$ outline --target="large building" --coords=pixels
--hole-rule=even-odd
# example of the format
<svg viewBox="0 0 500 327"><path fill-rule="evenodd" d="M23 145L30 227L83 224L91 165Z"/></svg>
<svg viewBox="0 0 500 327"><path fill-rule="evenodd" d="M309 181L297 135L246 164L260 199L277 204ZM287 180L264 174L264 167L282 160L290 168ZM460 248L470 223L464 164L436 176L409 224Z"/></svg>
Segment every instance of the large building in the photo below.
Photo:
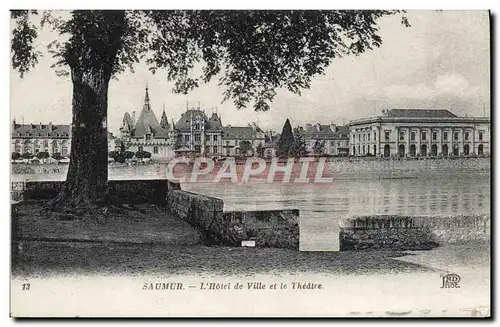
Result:
<svg viewBox="0 0 500 327"><path fill-rule="evenodd" d="M138 151L146 151L150 153L152 158L166 158L174 156L173 147L173 129L167 118L164 107L160 122L151 107L149 95L147 86L146 86L144 102L142 110L136 122L135 119L135 111L130 115L127 111L124 115L120 131L121 136L120 139L123 143L127 151L137 152Z"/></svg>
<svg viewBox="0 0 500 327"><path fill-rule="evenodd" d="M181 156L198 156L202 155L211 156L219 156L222 152L222 124L221 119L217 113L213 113L209 119L203 110L193 108L185 111L174 126L175 140L175 154Z"/></svg>
<svg viewBox="0 0 500 327"><path fill-rule="evenodd" d="M257 150L260 144L263 150L262 151L264 154L266 141L265 132L254 123L252 123L245 127L229 126L223 127L222 136L223 146L223 155L227 156L250 155L257 154Z"/></svg>
<svg viewBox="0 0 500 327"><path fill-rule="evenodd" d="M323 154L335 156L342 155L348 155L349 151L349 126L339 126L334 124L324 125L317 123L314 125L310 124L306 124L306 127L301 129L306 145L306 150L311 154Z"/></svg>
<svg viewBox="0 0 500 327"><path fill-rule="evenodd" d="M484 117L459 117L447 110L437 109L394 109L384 111L382 116L360 119L349 122L350 138L350 154L354 156L375 155L373 156L391 157L395 156L402 157L431 156L485 155L490 153L490 118Z"/></svg>
<svg viewBox="0 0 500 327"><path fill-rule="evenodd" d="M50 122L47 124L17 124L15 120L13 120L11 128L11 152L16 152L20 154L31 153L29 154L35 155L40 152L48 152L51 157L55 153L60 153L62 157L68 157L70 153L70 148L71 144L70 139L71 132L70 129L70 125L55 125Z"/></svg>

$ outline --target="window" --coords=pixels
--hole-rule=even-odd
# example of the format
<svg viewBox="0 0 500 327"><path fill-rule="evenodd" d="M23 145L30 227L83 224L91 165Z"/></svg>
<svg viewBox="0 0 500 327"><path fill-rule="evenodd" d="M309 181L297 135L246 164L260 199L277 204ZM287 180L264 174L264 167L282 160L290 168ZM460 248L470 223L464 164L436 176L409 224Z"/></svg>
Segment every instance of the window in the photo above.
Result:
<svg viewBox="0 0 500 327"><path fill-rule="evenodd" d="M361 134L358 134L358 141L361 142Z"/></svg>
<svg viewBox="0 0 500 327"><path fill-rule="evenodd" d="M422 132L422 140L425 141L426 139L426 132Z"/></svg>
<svg viewBox="0 0 500 327"><path fill-rule="evenodd" d="M195 152L197 153L201 153L201 146L200 145L196 145L195 148Z"/></svg>
<svg viewBox="0 0 500 327"><path fill-rule="evenodd" d="M146 141L152 140L151 139L151 134L147 134L145 135L146 137Z"/></svg>
<svg viewBox="0 0 500 327"><path fill-rule="evenodd" d="M416 133L415 132L411 132L411 141L415 141L416 135Z"/></svg>
<svg viewBox="0 0 500 327"><path fill-rule="evenodd" d="M388 141L390 140L390 131L385 131L385 140Z"/></svg>
<svg viewBox="0 0 500 327"><path fill-rule="evenodd" d="M158 146L154 146L153 148L153 152L154 154L158 154L159 152Z"/></svg>
<svg viewBox="0 0 500 327"><path fill-rule="evenodd" d="M465 132L464 136L465 140L469 140L469 132Z"/></svg>
<svg viewBox="0 0 500 327"><path fill-rule="evenodd" d="M216 154L218 153L217 146L213 146L213 153Z"/></svg>
<svg viewBox="0 0 500 327"><path fill-rule="evenodd" d="M366 140L366 136L367 135L363 134L363 142L367 141Z"/></svg>
<svg viewBox="0 0 500 327"><path fill-rule="evenodd" d="M229 156L230 154L230 150L228 147L226 150L226 155Z"/></svg>
<svg viewBox="0 0 500 327"><path fill-rule="evenodd" d="M401 131L399 136L399 140L404 140L405 134L405 132L403 131Z"/></svg>
<svg viewBox="0 0 500 327"><path fill-rule="evenodd" d="M197 130L201 129L200 128L200 124L199 123L195 123L194 125L194 129Z"/></svg>
<svg viewBox="0 0 500 327"><path fill-rule="evenodd" d="M230 141L228 139L226 142L227 147L228 146L230 145Z"/></svg>
<svg viewBox="0 0 500 327"><path fill-rule="evenodd" d="M216 142L218 141L218 135L213 135L213 141Z"/></svg>
<svg viewBox="0 0 500 327"><path fill-rule="evenodd" d="M370 141L370 138L371 134L369 133L367 133L368 141Z"/></svg>
<svg viewBox="0 0 500 327"><path fill-rule="evenodd" d="M446 142L448 138L448 132L443 132L443 138Z"/></svg>
<svg viewBox="0 0 500 327"><path fill-rule="evenodd" d="M479 140L482 141L483 139L483 131L479 131Z"/></svg>
<svg viewBox="0 0 500 327"><path fill-rule="evenodd" d="M195 134L195 141L200 141L201 139L201 135L199 134Z"/></svg>
<svg viewBox="0 0 500 327"><path fill-rule="evenodd" d="M377 139L377 135L375 131L374 133L374 137L373 138L375 142Z"/></svg>
<svg viewBox="0 0 500 327"><path fill-rule="evenodd" d="M143 150L143 146L138 146L138 152L142 152Z"/></svg>
<svg viewBox="0 0 500 327"><path fill-rule="evenodd" d="M185 141L188 142L190 141L190 135L185 135Z"/></svg>
<svg viewBox="0 0 500 327"><path fill-rule="evenodd" d="M458 132L454 132L454 140L458 140L459 137L459 133Z"/></svg>
<svg viewBox="0 0 500 327"><path fill-rule="evenodd" d="M365 147L363 144L362 151L363 151L362 153L364 156L365 152Z"/></svg>
<svg viewBox="0 0 500 327"><path fill-rule="evenodd" d="M433 141L437 140L437 132L432 132L432 140L435 140Z"/></svg>

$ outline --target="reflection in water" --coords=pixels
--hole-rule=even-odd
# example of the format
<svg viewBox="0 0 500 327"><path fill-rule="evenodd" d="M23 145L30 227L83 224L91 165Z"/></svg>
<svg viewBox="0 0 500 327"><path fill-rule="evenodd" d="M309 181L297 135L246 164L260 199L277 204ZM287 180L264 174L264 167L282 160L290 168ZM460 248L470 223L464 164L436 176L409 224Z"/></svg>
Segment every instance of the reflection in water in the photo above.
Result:
<svg viewBox="0 0 500 327"><path fill-rule="evenodd" d="M490 209L490 174L482 173L437 172L430 169L427 176L421 171L417 179L381 179L375 178L359 180L353 179L341 179L329 184L309 184L257 183L239 184L187 183L182 185L184 189L224 199L224 210L238 210L290 209L295 208L300 209L301 249L316 250L338 248L338 222L341 217L359 215L389 214L443 216L447 215L488 213ZM109 170L109 179L148 179L165 178L160 167L153 165L128 167L123 169L113 168ZM12 180L65 180L65 170L59 174L46 174L30 175L12 174Z"/></svg>

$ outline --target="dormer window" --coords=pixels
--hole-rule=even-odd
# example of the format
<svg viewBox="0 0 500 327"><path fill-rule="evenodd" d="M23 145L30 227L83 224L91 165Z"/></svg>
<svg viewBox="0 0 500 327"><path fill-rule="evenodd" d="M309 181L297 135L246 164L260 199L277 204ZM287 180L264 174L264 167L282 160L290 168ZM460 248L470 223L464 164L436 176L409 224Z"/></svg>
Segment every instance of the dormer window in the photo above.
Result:
<svg viewBox="0 0 500 327"><path fill-rule="evenodd" d="M146 134L145 137L146 137L146 141L152 140L151 139L151 134Z"/></svg>

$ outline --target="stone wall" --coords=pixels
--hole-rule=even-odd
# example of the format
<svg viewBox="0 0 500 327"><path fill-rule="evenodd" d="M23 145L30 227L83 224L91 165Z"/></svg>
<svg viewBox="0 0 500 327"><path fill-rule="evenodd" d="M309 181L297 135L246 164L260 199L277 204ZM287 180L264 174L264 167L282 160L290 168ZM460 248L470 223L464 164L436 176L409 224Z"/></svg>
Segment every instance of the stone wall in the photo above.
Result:
<svg viewBox="0 0 500 327"><path fill-rule="evenodd" d="M299 249L299 209L291 210L277 210L255 211L238 211L224 212L224 219L232 226L237 226L241 233L242 240L255 240L256 246L263 247L269 247Z"/></svg>
<svg viewBox="0 0 500 327"><path fill-rule="evenodd" d="M345 218L340 221L340 250L377 249L415 250L432 248L444 244L455 244L477 242L490 242L490 214L477 215L442 217L418 216L365 216Z"/></svg>
<svg viewBox="0 0 500 327"><path fill-rule="evenodd" d="M122 200L126 203L133 204L142 204L146 203L159 204L164 204L169 186L175 187L168 183L167 180L157 179L159 180L112 180L108 182L110 194ZM17 201L22 200L45 200L53 198L57 195L62 188L65 182L61 181L50 181L34 182L13 182L11 191L13 199Z"/></svg>
<svg viewBox="0 0 500 327"><path fill-rule="evenodd" d="M242 241L254 239L257 247L273 247L299 249L299 210L280 210L223 212L223 201L217 198L180 190L170 190L167 196L167 203L170 211L199 230L206 243L213 244L223 244L235 246L240 246Z"/></svg>

